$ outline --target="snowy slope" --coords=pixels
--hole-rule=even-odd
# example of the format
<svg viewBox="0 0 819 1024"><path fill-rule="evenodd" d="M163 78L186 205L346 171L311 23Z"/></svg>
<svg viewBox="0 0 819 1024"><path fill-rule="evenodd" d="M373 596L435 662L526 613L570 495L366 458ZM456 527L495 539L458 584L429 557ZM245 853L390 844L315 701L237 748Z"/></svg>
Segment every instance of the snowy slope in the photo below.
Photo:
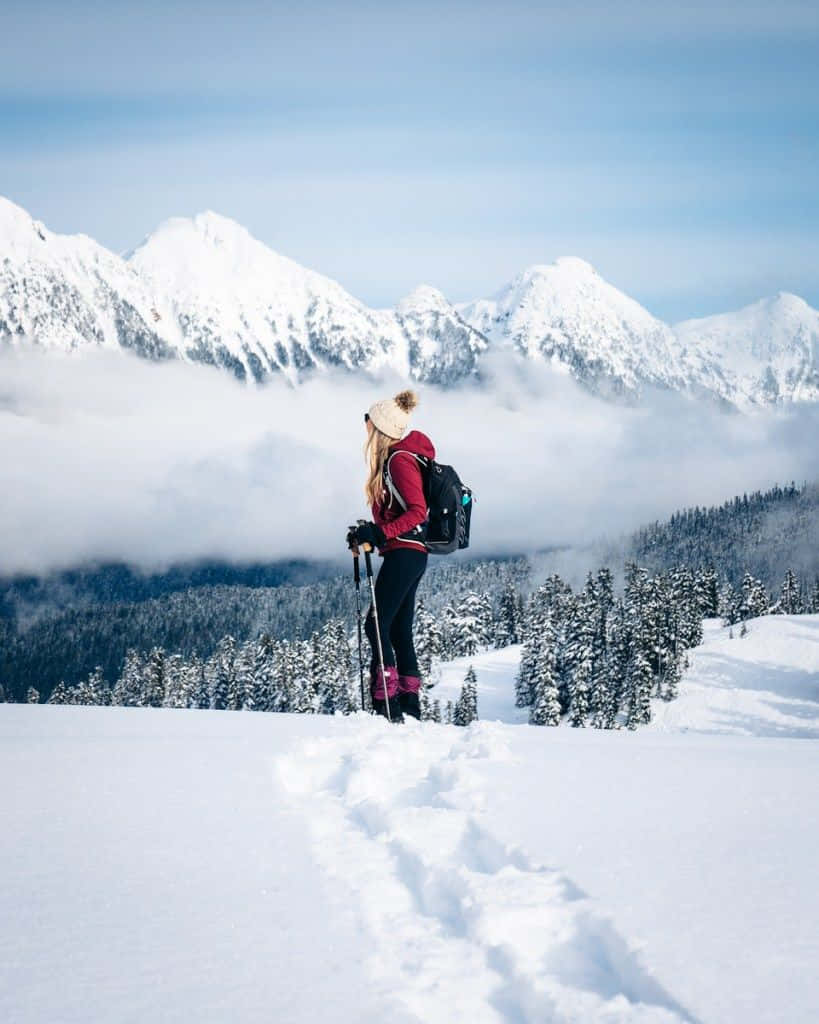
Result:
<svg viewBox="0 0 819 1024"><path fill-rule="evenodd" d="M142 709L0 705L0 776L15 781L0 790L0 1019L22 1024L124 1020L134 1022L308 1021L455 1024L702 1021L807 1024L818 1018L819 890L814 883L819 821L812 811L819 782L819 757L805 730L818 722L819 616L754 619L747 637L730 639L713 623L681 687L682 718L635 732L534 728L482 721L466 729L408 722L403 729L363 715L347 718ZM738 735L715 735L704 686L790 699L784 730L779 707L769 706L766 720L781 727L776 739L755 719ZM502 710L505 677L510 693L517 652L513 649L476 656L480 705ZM446 666L438 693L453 689L465 666ZM736 733L742 699L724 728Z"/></svg>
<svg viewBox="0 0 819 1024"><path fill-rule="evenodd" d="M478 372L480 356L488 349L488 341L481 333L469 325L439 291L429 286L420 286L397 305L395 316L409 344L409 362L416 379L444 385L473 376Z"/></svg>
<svg viewBox="0 0 819 1024"><path fill-rule="evenodd" d="M747 636L740 637L740 626L723 627L718 619L704 621L704 643L688 652L689 666L682 674L678 698L671 702L652 700L652 720L648 728L671 732L693 732L819 738L819 615L778 616L749 619ZM467 670L472 664L477 674L479 716L483 720L517 723L528 722L528 709L515 708L513 697L522 646L514 645L503 649L480 651L476 656L460 658L436 668L441 680L429 693L443 705L457 700Z"/></svg>
<svg viewBox="0 0 819 1024"><path fill-rule="evenodd" d="M71 351L94 345L112 348L128 348L147 358L166 358L173 353L165 333L157 329L153 309L155 297L133 268L85 235L65 236L54 234L16 205L0 196L0 337L17 344L24 337L47 349Z"/></svg>
<svg viewBox="0 0 819 1024"><path fill-rule="evenodd" d="M367 309L335 283L266 248L237 223L208 211L193 218L174 218L164 223L130 255L129 264L156 293L164 293L168 320L179 333L181 349L187 358L229 366L240 376L261 381L270 372L282 371L295 381L300 371L317 366L342 365L351 369L363 365L375 371L389 365L398 372L408 372L405 344L393 316Z"/></svg>
<svg viewBox="0 0 819 1024"><path fill-rule="evenodd" d="M737 312L682 322L673 328L681 345L702 359L707 385L729 396L736 404L743 405L819 400L819 313L797 296L780 292L776 297L761 300Z"/></svg>
<svg viewBox="0 0 819 1024"><path fill-rule="evenodd" d="M0 337L19 343L25 336L45 347L70 351L90 345L126 347L148 358L176 358L218 366L244 380L260 382L279 372L295 383L307 371L339 367L376 373L388 369L397 374L447 384L475 373L477 357L487 344L434 289L419 289L394 312L368 309L336 283L270 250L235 222L211 212L166 221L124 260L83 236L57 236L12 203L0 197Z"/></svg>
<svg viewBox="0 0 819 1024"><path fill-rule="evenodd" d="M749 620L747 636L740 636L740 627L723 627L718 620L705 620L703 644L689 652L690 667L683 675L678 698L670 703L653 701L651 728L667 731L689 731L761 736L809 737L819 739L819 615L767 616Z"/></svg>
<svg viewBox="0 0 819 1024"><path fill-rule="evenodd" d="M497 344L506 345L528 358L542 358L571 374L598 394L636 395L645 383L684 391L690 384L690 369L680 357L673 332L634 301L603 280L587 262L574 258L563 258L550 265L537 265L527 269L490 299L478 300L458 308L465 320Z"/></svg>
<svg viewBox="0 0 819 1024"><path fill-rule="evenodd" d="M218 366L248 382L282 374L295 383L306 373L337 367L376 374L385 370L445 386L479 376L484 357L491 353L546 362L601 397L636 399L648 388L669 389L745 408L783 402L819 400L818 313L795 296L782 295L735 313L669 327L606 281L582 259L570 258L528 268L494 296L455 307L432 286L420 286L393 310L371 310L335 282L269 249L236 222L211 212L166 221L124 260L84 236L57 236L10 201L0 198L0 338L19 343L24 336L47 348L72 351L91 345L127 348L148 359L177 358Z"/></svg>

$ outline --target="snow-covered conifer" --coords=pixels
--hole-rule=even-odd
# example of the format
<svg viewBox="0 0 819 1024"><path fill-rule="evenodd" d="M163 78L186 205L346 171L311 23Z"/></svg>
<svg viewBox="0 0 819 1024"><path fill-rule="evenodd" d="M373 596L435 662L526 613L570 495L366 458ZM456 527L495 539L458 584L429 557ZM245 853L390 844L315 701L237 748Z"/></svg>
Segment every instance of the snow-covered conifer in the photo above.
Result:
<svg viewBox="0 0 819 1024"><path fill-rule="evenodd" d="M235 639L228 633L221 638L215 650L207 660L205 670L210 696L211 707L217 710L226 710L230 705L231 696L235 694L234 674L235 670Z"/></svg>
<svg viewBox="0 0 819 1024"><path fill-rule="evenodd" d="M135 707L140 705L144 685L143 676L145 669L143 658L135 649L131 648L126 653L121 673L112 690L112 703L117 706Z"/></svg>
<svg viewBox="0 0 819 1024"><path fill-rule="evenodd" d="M495 626L493 640L496 647L500 648L521 642L522 619L524 614L522 598L512 582L507 582L502 592L498 617Z"/></svg>
<svg viewBox="0 0 819 1024"><path fill-rule="evenodd" d="M64 705L69 703L68 689L64 681L60 680L53 690L49 698L47 703L57 705Z"/></svg>
<svg viewBox="0 0 819 1024"><path fill-rule="evenodd" d="M455 705L452 719L454 725L465 726L478 719L477 694L477 682L474 667L470 665L466 674L459 698Z"/></svg>
<svg viewBox="0 0 819 1024"><path fill-rule="evenodd" d="M165 695L165 665L166 657L163 647L154 646L150 651L142 678L143 688L140 697L140 705L146 707L162 707Z"/></svg>
<svg viewBox="0 0 819 1024"><path fill-rule="evenodd" d="M776 610L784 614L800 614L803 610L803 605L801 587L799 580L792 568L788 568L784 577Z"/></svg>
<svg viewBox="0 0 819 1024"><path fill-rule="evenodd" d="M529 719L531 724L555 726L560 723L560 705L558 697L556 671L556 637L551 615L547 613L543 626L538 658L533 680L533 703Z"/></svg>

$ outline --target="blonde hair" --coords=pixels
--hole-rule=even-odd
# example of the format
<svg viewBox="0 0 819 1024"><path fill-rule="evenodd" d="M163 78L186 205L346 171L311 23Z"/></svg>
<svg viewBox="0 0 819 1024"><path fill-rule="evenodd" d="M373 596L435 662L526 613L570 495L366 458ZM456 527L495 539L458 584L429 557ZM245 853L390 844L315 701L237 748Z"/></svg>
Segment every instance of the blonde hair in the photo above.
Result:
<svg viewBox="0 0 819 1024"><path fill-rule="evenodd" d="M368 466L368 477L364 489L365 494L369 505L380 504L385 497L385 490L383 482L383 470L388 454L390 446L396 443L396 439L389 437L374 426L364 446L365 460Z"/></svg>
<svg viewBox="0 0 819 1024"><path fill-rule="evenodd" d="M368 469L368 477L364 487L364 491L369 505L380 504L386 496L383 480L383 470L391 446L397 443L398 439L389 436L377 428L371 419L372 429L364 446L364 454ZM418 403L418 397L412 390L406 390L396 394L393 400L404 413L410 413Z"/></svg>

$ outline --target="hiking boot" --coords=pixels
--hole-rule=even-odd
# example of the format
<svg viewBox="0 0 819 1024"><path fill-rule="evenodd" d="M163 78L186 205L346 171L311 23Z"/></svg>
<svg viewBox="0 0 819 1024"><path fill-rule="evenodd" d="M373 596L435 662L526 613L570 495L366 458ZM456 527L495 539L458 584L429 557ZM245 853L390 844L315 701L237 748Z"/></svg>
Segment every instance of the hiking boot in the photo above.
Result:
<svg viewBox="0 0 819 1024"><path fill-rule="evenodd" d="M403 722L403 714L398 695L388 698L390 715L389 716L390 721L394 724L398 724ZM373 710L377 714L387 718L387 702L382 699L373 698Z"/></svg>
<svg viewBox="0 0 819 1024"><path fill-rule="evenodd" d="M416 719L420 720L421 716L421 710L419 696L417 692L398 692L398 701L400 708L403 713Z"/></svg>

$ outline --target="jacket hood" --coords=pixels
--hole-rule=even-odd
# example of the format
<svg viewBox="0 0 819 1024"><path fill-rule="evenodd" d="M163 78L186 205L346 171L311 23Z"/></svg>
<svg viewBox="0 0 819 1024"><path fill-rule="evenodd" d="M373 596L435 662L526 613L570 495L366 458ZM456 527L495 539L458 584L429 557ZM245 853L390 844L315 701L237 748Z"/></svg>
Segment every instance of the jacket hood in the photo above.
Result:
<svg viewBox="0 0 819 1024"><path fill-rule="evenodd" d="M435 459L435 449L433 444L427 435L417 430L412 430L406 436L390 446L391 451L407 451L431 459Z"/></svg>

